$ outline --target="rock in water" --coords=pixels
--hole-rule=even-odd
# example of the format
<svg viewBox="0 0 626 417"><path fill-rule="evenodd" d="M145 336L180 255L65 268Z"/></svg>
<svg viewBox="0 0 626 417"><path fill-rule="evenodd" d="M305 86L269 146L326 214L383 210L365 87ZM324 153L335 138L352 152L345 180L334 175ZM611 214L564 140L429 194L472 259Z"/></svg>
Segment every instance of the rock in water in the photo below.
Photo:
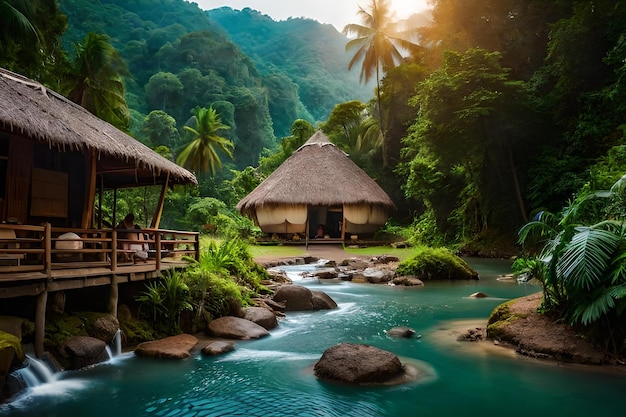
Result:
<svg viewBox="0 0 626 417"><path fill-rule="evenodd" d="M388 336L402 338L409 338L416 334L415 330L409 327L405 326L397 326L399 327L394 327L389 330L386 332Z"/></svg>
<svg viewBox="0 0 626 417"><path fill-rule="evenodd" d="M189 357L192 349L198 343L198 339L195 336L187 334L178 334L180 335L171 336L166 338L142 343L137 346L134 351L136 355L144 357L178 359L183 359Z"/></svg>
<svg viewBox="0 0 626 417"><path fill-rule="evenodd" d="M341 343L326 350L314 367L314 372L317 378L355 384L383 384L404 374L404 368L398 357L394 354L368 345L360 344Z"/></svg>
<svg viewBox="0 0 626 417"><path fill-rule="evenodd" d="M240 339L244 340L249 339L255 339L270 335L269 332L262 326L253 322L242 318L230 316L225 316L209 322L207 330L209 335L232 339Z"/></svg>
<svg viewBox="0 0 626 417"><path fill-rule="evenodd" d="M485 298L489 297L489 295L483 292L475 292L468 297L473 298Z"/></svg>
<svg viewBox="0 0 626 417"><path fill-rule="evenodd" d="M201 351L203 354L212 356L224 354L234 350L234 343L227 341L214 341L203 348Z"/></svg>

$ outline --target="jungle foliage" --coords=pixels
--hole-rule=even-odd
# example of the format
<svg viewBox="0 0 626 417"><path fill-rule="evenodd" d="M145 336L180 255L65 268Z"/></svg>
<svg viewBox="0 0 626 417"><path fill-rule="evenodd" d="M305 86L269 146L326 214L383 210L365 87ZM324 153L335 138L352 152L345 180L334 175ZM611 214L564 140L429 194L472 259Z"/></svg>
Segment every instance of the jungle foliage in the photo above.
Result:
<svg viewBox="0 0 626 417"><path fill-rule="evenodd" d="M399 264L396 272L397 276L415 276L423 281L440 280L457 280L478 279L478 273L474 270L461 258L448 249L443 247L437 248L423 246L415 249L413 255Z"/></svg>
<svg viewBox="0 0 626 417"><path fill-rule="evenodd" d="M238 316L240 308L252 305L252 298L268 291L260 282L267 277L267 271L254 262L244 242L236 238L218 242L214 240L204 241L199 262L193 262L191 266L183 271L179 270L166 275L161 279L146 285L146 290L136 299L140 304L140 317L149 322L160 334L175 334L184 331L194 334L202 331L212 319L228 315Z"/></svg>
<svg viewBox="0 0 626 417"><path fill-rule="evenodd" d="M213 107L230 128L226 138L236 144L235 167L257 166L259 157L264 148L275 149L278 138L288 135L292 122L299 117L313 123L326 118L336 103L356 98L367 99L369 89L359 86L358 79L348 72L343 47L344 37L331 27L303 19L278 22L249 9L239 12L226 8L204 13L196 4L177 0L167 0L156 3L145 0L129 2L120 0L107 1L61 0L61 8L68 15L69 27L63 38L67 48L90 32L106 34L127 64L131 77L127 78L128 106L136 112L131 129L140 140L145 140L142 123L144 118L154 111L161 111L175 119L178 129L184 125L195 107Z"/></svg>
<svg viewBox="0 0 626 417"><path fill-rule="evenodd" d="M226 127L219 135L234 144L232 164L227 154L218 150L216 157L226 168L211 175L197 172L201 187L182 196L170 192L163 221L166 227L190 225L186 208L205 198L221 199L232 213L235 204L305 141L310 130L320 127L385 189L399 208L394 224L408 225L405 233L412 242L451 245L481 253L505 240L513 242L517 230L535 209L556 212L587 183L601 182L605 188L620 169L618 147L624 143L625 86L623 82L626 23L626 2L603 0L440 0L434 1L430 23L417 29L420 46L396 66L381 67L383 78L369 103L360 93L369 86L354 87L359 71L346 71L351 55L337 49L348 42L333 27L302 18L277 22L255 11L223 8L204 13L195 4L177 0L123 2L119 0L106 1L64 0L58 3L9 0L1 3L15 5L33 25L4 25L0 26L1 64L54 85L70 74L73 44L80 43L88 32L105 34L126 64L130 76L125 79L132 134L152 146L165 146L172 160L189 141L181 131L197 106L214 109ZM129 196L125 204L132 211L138 196Z"/></svg>
<svg viewBox="0 0 626 417"><path fill-rule="evenodd" d="M624 204L626 200L626 176L622 176L609 190L594 190L587 188L581 191L571 203L556 214L544 211L539 212L520 230L520 242L526 244L539 244L542 250L536 255L529 254L516 260L513 267L516 272L538 280L543 286L543 310L567 321L572 325L582 327L587 335L594 341L602 344L608 350L615 353L623 353L626 349L625 315L626 303L626 228Z"/></svg>

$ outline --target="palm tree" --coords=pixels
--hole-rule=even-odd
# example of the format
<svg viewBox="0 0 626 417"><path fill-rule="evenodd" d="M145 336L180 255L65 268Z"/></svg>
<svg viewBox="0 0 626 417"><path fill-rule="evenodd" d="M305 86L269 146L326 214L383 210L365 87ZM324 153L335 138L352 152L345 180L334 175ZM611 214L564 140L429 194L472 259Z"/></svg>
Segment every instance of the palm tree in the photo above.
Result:
<svg viewBox="0 0 626 417"><path fill-rule="evenodd" d="M125 87L122 77L129 74L124 62L112 45L107 35L90 32L85 37L83 41L75 45L76 49L76 55L72 63L71 79L68 80L67 97L74 102L80 105L96 116L123 130L129 130L130 116L125 97Z"/></svg>
<svg viewBox="0 0 626 417"><path fill-rule="evenodd" d="M176 160L177 164L196 172L206 172L211 171L213 177L216 173L217 169L221 169L222 163L218 154L216 148L222 151L232 159L233 155L234 144L229 140L218 135L218 131L229 129L230 127L222 123L219 115L213 107L205 108L196 107L192 111L193 116L184 129L190 132L194 135L190 143L187 144L179 155Z"/></svg>
<svg viewBox="0 0 626 417"><path fill-rule="evenodd" d="M23 0L0 0L0 20L1 26L0 34L7 36L11 35L15 38L33 36L38 40L38 34L36 29L31 22L30 17L34 10L35 5L33 1Z"/></svg>
<svg viewBox="0 0 626 417"><path fill-rule="evenodd" d="M346 51L357 49L349 64L349 69L361 61L360 81L368 83L375 73L377 86L376 90L378 106L378 115L384 144L384 127L381 108L380 86L381 72L383 73L399 64L404 58L402 52L416 51L419 46L408 39L414 31L404 31L400 29L398 22L394 21L394 17L388 0L372 0L368 10L360 6L358 12L363 24L347 24L342 31L348 36L356 36L346 44ZM383 149L383 161L386 165L385 149Z"/></svg>

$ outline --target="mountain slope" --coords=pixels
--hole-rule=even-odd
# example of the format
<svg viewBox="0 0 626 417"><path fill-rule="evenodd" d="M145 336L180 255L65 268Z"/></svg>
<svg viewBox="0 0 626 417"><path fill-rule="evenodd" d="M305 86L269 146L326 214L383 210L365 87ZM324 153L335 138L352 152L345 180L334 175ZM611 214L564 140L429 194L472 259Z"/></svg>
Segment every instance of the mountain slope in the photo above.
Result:
<svg viewBox="0 0 626 417"><path fill-rule="evenodd" d="M348 72L348 63L351 57L345 50L347 38L338 32L332 25L324 24L309 19L293 18L283 21L275 21L268 16L249 8L237 11L227 7L207 11L211 19L221 25L235 43L254 59L260 71L267 73L281 72L289 77L298 87L299 97L316 120L325 120L334 106L338 103L356 99L367 101L373 96L373 85L360 85L358 67Z"/></svg>

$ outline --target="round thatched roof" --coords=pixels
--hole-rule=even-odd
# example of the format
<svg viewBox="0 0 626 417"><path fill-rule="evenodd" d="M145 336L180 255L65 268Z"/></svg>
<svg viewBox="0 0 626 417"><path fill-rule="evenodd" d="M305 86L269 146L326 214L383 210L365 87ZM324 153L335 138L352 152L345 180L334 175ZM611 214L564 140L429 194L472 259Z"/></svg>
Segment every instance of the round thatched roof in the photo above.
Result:
<svg viewBox="0 0 626 417"><path fill-rule="evenodd" d="M163 182L168 176L171 184L197 183L195 176L190 172L161 156L133 138L57 93L34 81L4 69L0 68L0 132L4 131L17 136L26 137L60 151L78 151L84 154L95 153L98 163L99 172L108 173L109 186L127 186Z"/></svg>
<svg viewBox="0 0 626 417"><path fill-rule="evenodd" d="M329 139L319 130L303 145L296 151L254 190L238 203L237 208L241 213L252 213L256 207L278 205L292 205L303 204L315 206L334 206L346 204L368 204L382 207L388 213L396 209L393 202L381 187L360 168L342 151L329 141Z"/></svg>

